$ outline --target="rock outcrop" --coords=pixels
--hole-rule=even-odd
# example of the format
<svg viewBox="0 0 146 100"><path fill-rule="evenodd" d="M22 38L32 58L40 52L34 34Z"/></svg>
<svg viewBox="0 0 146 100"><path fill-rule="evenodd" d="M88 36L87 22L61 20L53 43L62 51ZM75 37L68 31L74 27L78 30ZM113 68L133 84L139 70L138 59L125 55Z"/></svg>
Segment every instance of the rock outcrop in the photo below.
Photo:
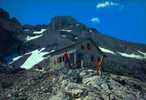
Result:
<svg viewBox="0 0 146 100"><path fill-rule="evenodd" d="M111 74L109 73L105 73L104 72L102 76L97 76L95 71L91 69L87 69L84 68L80 69L61 69L53 71L49 70L43 73L38 71L34 69L30 71L22 71L14 75L11 80L8 77L4 79L0 82L1 86L0 93L1 93L0 98L2 100L7 98L10 99L18 100L22 99L39 100L87 100L132 100L136 99L139 100L145 100L146 98L146 84L139 80L130 77ZM4 82L8 84L3 86ZM1 73L1 78L3 78Z"/></svg>

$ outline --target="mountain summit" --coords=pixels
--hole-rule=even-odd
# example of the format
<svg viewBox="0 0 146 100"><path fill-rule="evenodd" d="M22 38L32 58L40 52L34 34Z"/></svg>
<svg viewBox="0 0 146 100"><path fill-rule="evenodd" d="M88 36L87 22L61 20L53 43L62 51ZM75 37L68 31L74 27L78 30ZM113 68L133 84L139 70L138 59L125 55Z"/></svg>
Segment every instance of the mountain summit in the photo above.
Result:
<svg viewBox="0 0 146 100"><path fill-rule="evenodd" d="M72 17L70 16L57 16L53 18L52 17L51 23L50 21L49 26L53 28L55 30L56 30L68 27L73 26L76 24L80 23Z"/></svg>

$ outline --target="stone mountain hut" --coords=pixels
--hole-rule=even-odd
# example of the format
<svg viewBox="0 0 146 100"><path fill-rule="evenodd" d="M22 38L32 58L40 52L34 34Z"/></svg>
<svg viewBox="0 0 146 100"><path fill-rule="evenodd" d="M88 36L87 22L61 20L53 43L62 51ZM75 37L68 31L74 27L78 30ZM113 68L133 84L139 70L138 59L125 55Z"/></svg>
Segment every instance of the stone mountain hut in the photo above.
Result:
<svg viewBox="0 0 146 100"><path fill-rule="evenodd" d="M61 49L59 49L54 52L50 53L50 56L49 61L50 67L54 67L55 69L58 68L66 66L67 67L66 65L64 56L66 52L68 54L70 63L70 67L74 68L90 66L92 67L96 65L95 64L96 59L100 58L104 56L104 54L99 48L96 42L93 40L89 38L85 38L87 39L82 39L79 41L73 44L68 46Z"/></svg>

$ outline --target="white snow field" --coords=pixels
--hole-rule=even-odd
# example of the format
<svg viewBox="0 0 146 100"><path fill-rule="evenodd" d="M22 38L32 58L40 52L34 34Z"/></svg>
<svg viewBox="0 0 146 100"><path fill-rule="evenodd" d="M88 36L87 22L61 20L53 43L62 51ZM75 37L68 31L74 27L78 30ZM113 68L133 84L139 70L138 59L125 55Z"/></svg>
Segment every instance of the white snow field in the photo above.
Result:
<svg viewBox="0 0 146 100"><path fill-rule="evenodd" d="M42 36L43 35L39 35L35 36L28 36L26 37L26 41L30 41L38 38Z"/></svg>
<svg viewBox="0 0 146 100"><path fill-rule="evenodd" d="M143 56L134 54L130 54L119 52L118 52L121 56L129 58L141 59L145 58Z"/></svg>
<svg viewBox="0 0 146 100"><path fill-rule="evenodd" d="M49 52L41 52L45 49L43 48L40 50L38 50L38 49L31 52L30 51L31 54L24 63L24 64L21 65L21 68L28 69L30 69L35 65L39 63L45 59L47 58L43 56L46 56L44 55L51 53L55 51L56 50L52 50Z"/></svg>
<svg viewBox="0 0 146 100"><path fill-rule="evenodd" d="M39 31L34 31L33 34L41 34L47 30L48 29L42 29Z"/></svg>
<svg viewBox="0 0 146 100"><path fill-rule="evenodd" d="M100 48L102 52L106 53L115 54L113 55L117 54L111 50L107 49L108 48L98 47Z"/></svg>
<svg viewBox="0 0 146 100"><path fill-rule="evenodd" d="M44 34L41 34L47 30L48 29L42 29L39 31L35 31L32 33L37 35L35 36L28 36L26 37L26 41L30 41L38 38L42 36Z"/></svg>
<svg viewBox="0 0 146 100"><path fill-rule="evenodd" d="M63 29L61 30L60 31L68 32L72 32L72 30Z"/></svg>
<svg viewBox="0 0 146 100"><path fill-rule="evenodd" d="M103 47L99 47L102 50L102 52L104 52L104 53L109 53L114 55L119 54L120 56L127 57L127 58L134 58L134 59L146 59L146 53L140 51L137 51L138 52L142 55L134 54L134 53L129 54L124 52L115 52L109 49L111 49L103 48ZM136 51L134 51L135 53ZM143 56L142 56L143 55Z"/></svg>
<svg viewBox="0 0 146 100"><path fill-rule="evenodd" d="M143 55L133 54L135 53L131 54L133 53L130 54L121 52L118 52L121 56L129 58L142 59L146 59L146 53L139 51L137 51Z"/></svg>

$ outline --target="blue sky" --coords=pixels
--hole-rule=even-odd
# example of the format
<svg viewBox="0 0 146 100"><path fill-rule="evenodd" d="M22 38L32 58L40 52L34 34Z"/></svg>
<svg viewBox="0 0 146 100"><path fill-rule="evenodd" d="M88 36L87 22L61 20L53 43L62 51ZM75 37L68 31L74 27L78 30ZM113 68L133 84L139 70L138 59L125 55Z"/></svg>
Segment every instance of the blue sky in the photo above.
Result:
<svg viewBox="0 0 146 100"><path fill-rule="evenodd" d="M48 24L51 18L58 15L69 15L74 17L81 22L91 27L95 28L99 31L105 34L124 40L135 42L144 43L146 44L146 0L0 0L0 7L3 8L9 12L11 16L15 16L22 24Z"/></svg>

